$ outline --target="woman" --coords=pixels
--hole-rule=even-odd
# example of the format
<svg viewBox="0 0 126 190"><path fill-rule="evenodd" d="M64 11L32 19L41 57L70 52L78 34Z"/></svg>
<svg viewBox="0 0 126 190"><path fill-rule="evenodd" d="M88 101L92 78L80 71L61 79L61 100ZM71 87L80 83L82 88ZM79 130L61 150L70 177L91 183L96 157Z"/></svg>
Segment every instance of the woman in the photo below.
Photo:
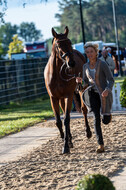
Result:
<svg viewBox="0 0 126 190"><path fill-rule="evenodd" d="M84 82L84 86L88 86L88 87L84 92L82 97L83 97L84 102L88 109L93 112L95 120L94 125L96 135L99 146L97 150L96 149L97 153L101 153L104 152L104 144L101 127L101 119L100 112L103 116L102 121L104 124L108 124L111 120L111 116L112 98L112 88L114 84L114 80L111 72L107 64L99 59L98 56L98 45L87 42L84 47L85 51L86 54L89 61L84 65L83 75L83 79L79 77L75 78L77 83L82 83L82 81Z"/></svg>

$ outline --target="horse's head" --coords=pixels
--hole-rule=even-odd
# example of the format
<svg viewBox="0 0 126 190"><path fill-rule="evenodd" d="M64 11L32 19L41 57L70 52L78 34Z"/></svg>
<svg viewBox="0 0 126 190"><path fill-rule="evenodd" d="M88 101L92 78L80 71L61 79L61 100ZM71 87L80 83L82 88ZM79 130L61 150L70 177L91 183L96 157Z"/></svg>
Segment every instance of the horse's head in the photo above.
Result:
<svg viewBox="0 0 126 190"><path fill-rule="evenodd" d="M53 27L52 30L52 34L54 38L53 40L53 44L55 48L56 53L59 59L60 59L67 64L67 67L73 67L75 66L75 62L73 58L73 54L72 45L70 39L67 38L68 34L69 31L67 26L66 25L64 34L57 34L55 30L54 29Z"/></svg>

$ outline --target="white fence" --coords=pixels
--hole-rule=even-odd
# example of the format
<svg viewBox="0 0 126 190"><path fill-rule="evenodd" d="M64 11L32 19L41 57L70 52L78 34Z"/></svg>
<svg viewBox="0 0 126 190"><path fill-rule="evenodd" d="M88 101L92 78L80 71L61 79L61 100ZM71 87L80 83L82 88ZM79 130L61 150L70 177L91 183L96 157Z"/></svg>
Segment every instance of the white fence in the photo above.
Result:
<svg viewBox="0 0 126 190"><path fill-rule="evenodd" d="M120 103L120 92L121 88L119 83L117 83L115 88L115 86L114 86L112 91L113 95L113 100L112 111L126 111L126 108L123 108Z"/></svg>

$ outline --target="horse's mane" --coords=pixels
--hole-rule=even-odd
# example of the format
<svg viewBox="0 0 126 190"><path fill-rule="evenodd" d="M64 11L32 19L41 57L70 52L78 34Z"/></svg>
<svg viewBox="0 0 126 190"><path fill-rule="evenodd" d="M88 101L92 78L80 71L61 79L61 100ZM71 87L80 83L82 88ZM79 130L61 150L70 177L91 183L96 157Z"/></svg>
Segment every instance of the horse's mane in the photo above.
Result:
<svg viewBox="0 0 126 190"><path fill-rule="evenodd" d="M86 59L84 55L77 50L73 49L74 52L82 59L84 63L86 63Z"/></svg>

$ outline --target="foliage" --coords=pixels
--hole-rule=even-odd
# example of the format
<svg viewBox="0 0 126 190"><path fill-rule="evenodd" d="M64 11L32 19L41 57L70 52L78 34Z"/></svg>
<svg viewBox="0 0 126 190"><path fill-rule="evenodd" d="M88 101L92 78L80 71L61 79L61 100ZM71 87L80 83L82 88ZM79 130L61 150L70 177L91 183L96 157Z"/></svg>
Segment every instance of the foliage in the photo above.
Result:
<svg viewBox="0 0 126 190"><path fill-rule="evenodd" d="M0 15L0 24L1 22L4 23L4 18L5 12L7 8L7 1L5 0L0 0L0 4L2 12L1 10Z"/></svg>
<svg viewBox="0 0 126 190"><path fill-rule="evenodd" d="M4 51L2 44L0 42L0 59L3 59Z"/></svg>
<svg viewBox="0 0 126 190"><path fill-rule="evenodd" d="M101 41L108 42L115 42L115 32L114 27L113 16L112 1L110 0L101 0L103 1L96 0L92 0L86 1L82 1L82 7L84 24L84 28L86 41L103 40ZM57 14L55 15L56 17L59 21L61 25L58 30L62 32L66 24L69 28L71 32L69 33L69 37L72 41L72 43L75 43L83 41L82 37L81 32L82 34L80 19L80 15L79 4L78 0L59 0L59 6L61 13L62 14ZM126 23L126 18L125 20L126 14L126 5L125 0L116 0L115 3L116 15L117 19L118 33L120 46L125 47L126 31L125 27Z"/></svg>
<svg viewBox="0 0 126 190"><path fill-rule="evenodd" d="M122 84L120 94L120 102L123 108L124 106L126 109L126 77Z"/></svg>
<svg viewBox="0 0 126 190"><path fill-rule="evenodd" d="M109 179L109 178L103 175L97 174L88 174L90 175L86 175L83 179L82 178L79 182L77 186L76 190L115 190L115 188L112 183Z"/></svg>
<svg viewBox="0 0 126 190"><path fill-rule="evenodd" d="M11 58L11 54L14 53L19 53L23 52L23 42L22 41L18 39L18 35L15 35L12 37L13 41L9 44L9 48L8 52L9 58Z"/></svg>
<svg viewBox="0 0 126 190"><path fill-rule="evenodd" d="M103 1L95 0L83 0L82 3L82 7L84 26L85 37L86 41L103 40L101 41L108 42L115 42L115 34L113 18L112 1L113 0L101 0ZM80 17L80 10L79 1L77 0L60 0L58 1L59 5L60 13L56 14L55 16L58 20L60 23L60 27L55 27L58 33L63 32L64 29L66 25L68 26L70 31L69 33L69 37L74 45L74 43L77 43L83 41ZM35 29L35 25L32 21L31 23L24 22L17 26L16 25L12 26L9 22L4 25L0 27L0 43L5 46L3 46L5 54L8 50L8 46L11 41L13 34L17 34L21 37L26 41L31 41L29 42L42 38L42 33L41 35L40 30ZM115 0L116 17L117 19L118 32L119 44L121 47L125 47L126 31L126 18L125 20L126 14L126 5L125 0ZM2 11L0 17L2 18L5 12L7 0L0 0L1 5L4 7L4 11ZM26 2L30 1L31 0L26 0Z"/></svg>
<svg viewBox="0 0 126 190"><path fill-rule="evenodd" d="M26 22L22 22L19 27L20 32L19 30L19 36L21 36L25 41L26 42L30 42L39 40L42 36L41 31L36 29L35 25L32 21L31 23Z"/></svg>
<svg viewBox="0 0 126 190"><path fill-rule="evenodd" d="M12 37L16 34L18 34L19 37L22 37L23 40L30 41L37 40L41 38L42 36L41 32L35 28L35 24L33 22L31 23L24 22L20 24L20 26L15 25L11 25L11 23L7 23L1 26L0 29L0 42L2 45L4 51L3 54L6 54L8 50L8 45L9 47L10 42L12 42Z"/></svg>
<svg viewBox="0 0 126 190"><path fill-rule="evenodd" d="M7 23L3 25L0 27L0 41L3 45L4 53L5 55L8 50L9 43L13 40L12 39L13 35L17 34L18 28L18 26L16 25L11 25L11 23Z"/></svg>
<svg viewBox="0 0 126 190"><path fill-rule="evenodd" d="M81 24L79 10L79 6L78 1L73 0L69 1L71 0L65 0L63 1L59 1L59 3L60 11L63 13L59 14L56 14L56 18L58 19L61 24L60 30L59 30L60 32L64 30L65 26L68 25L70 31L73 31L69 33L69 37L72 41L72 43L76 43L81 41L82 40L81 29Z"/></svg>

